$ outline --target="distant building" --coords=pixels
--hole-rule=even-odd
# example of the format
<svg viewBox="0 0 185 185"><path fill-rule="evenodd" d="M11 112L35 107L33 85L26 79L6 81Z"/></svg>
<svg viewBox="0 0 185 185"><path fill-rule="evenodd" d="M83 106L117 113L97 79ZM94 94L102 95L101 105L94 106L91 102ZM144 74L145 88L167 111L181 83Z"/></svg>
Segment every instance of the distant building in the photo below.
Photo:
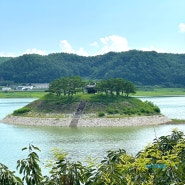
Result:
<svg viewBox="0 0 185 185"><path fill-rule="evenodd" d="M49 83L35 83L35 84L21 85L16 87L15 89L21 91L37 90L47 90L49 87Z"/></svg>
<svg viewBox="0 0 185 185"><path fill-rule="evenodd" d="M86 87L87 93L92 94L97 92L96 87L96 83L90 82Z"/></svg>
<svg viewBox="0 0 185 185"><path fill-rule="evenodd" d="M3 86L2 91L10 91L13 90L9 87L4 87Z"/></svg>
<svg viewBox="0 0 185 185"><path fill-rule="evenodd" d="M33 86L19 86L15 89L18 90L26 91L34 89L33 88Z"/></svg>
<svg viewBox="0 0 185 185"><path fill-rule="evenodd" d="M49 87L49 83L35 83L31 85L35 86L34 87L34 89L48 89Z"/></svg>

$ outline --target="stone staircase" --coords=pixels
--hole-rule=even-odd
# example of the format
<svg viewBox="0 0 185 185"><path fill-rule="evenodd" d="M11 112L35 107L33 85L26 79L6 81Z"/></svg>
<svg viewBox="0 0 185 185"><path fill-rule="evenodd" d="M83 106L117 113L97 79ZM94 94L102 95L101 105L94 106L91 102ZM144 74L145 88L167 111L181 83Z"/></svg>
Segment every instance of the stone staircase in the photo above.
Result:
<svg viewBox="0 0 185 185"><path fill-rule="evenodd" d="M83 100L85 101L81 101L73 117L73 119L72 119L70 124L69 127L77 127L78 123L78 122L80 118L87 103L87 101Z"/></svg>

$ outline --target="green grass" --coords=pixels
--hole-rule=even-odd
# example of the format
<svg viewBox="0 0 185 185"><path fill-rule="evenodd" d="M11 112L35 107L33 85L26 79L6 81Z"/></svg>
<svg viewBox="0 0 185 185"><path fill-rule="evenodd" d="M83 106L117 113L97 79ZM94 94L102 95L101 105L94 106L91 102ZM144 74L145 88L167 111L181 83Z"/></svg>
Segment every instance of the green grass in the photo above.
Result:
<svg viewBox="0 0 185 185"><path fill-rule="evenodd" d="M39 98L45 95L46 93L47 92L37 91L7 91L9 92L0 91L0 98Z"/></svg>
<svg viewBox="0 0 185 185"><path fill-rule="evenodd" d="M47 114L54 116L60 117L66 114L73 114L77 109L79 105L80 101L85 100L88 102L84 111L85 114L90 114L92 113L97 115L97 117L125 117L139 115L151 115L160 114L160 109L156 106L149 102L144 102L134 97L118 96L114 95L114 96L102 94L78 94L70 97L66 96L57 97L56 95L45 92L27 91L16 91L4 92L0 91L0 98L39 98L38 100L31 103L26 106L26 108L21 109L13 113L23 116L32 116L39 115L37 116L47 117ZM151 87L149 88L143 88L138 90L134 96L185 96L185 88L157 88ZM185 120L173 120L174 123L180 123L185 122Z"/></svg>
<svg viewBox="0 0 185 185"><path fill-rule="evenodd" d="M166 88L148 87L142 87L137 90L136 94L132 95L135 96L185 96L185 88ZM48 93L45 92L39 91L10 91L8 92L0 91L0 98L40 98ZM97 97L98 98L102 98L100 97L93 96L89 94L82 94L82 95L78 95L80 99L80 96L81 96L88 101L98 101ZM107 98L106 101L108 100L109 101ZM103 98L103 95L102 96Z"/></svg>
<svg viewBox="0 0 185 185"><path fill-rule="evenodd" d="M135 95L133 96L185 96L185 88L161 88L152 87L148 88L142 88L138 89Z"/></svg>
<svg viewBox="0 0 185 185"><path fill-rule="evenodd" d="M25 107L18 109L13 112L13 115L16 116L25 114L31 111L31 108Z"/></svg>
<svg viewBox="0 0 185 185"><path fill-rule="evenodd" d="M171 123L172 122L173 123L177 123L178 124L183 123L184 125L185 121L185 120L179 119L172 119Z"/></svg>
<svg viewBox="0 0 185 185"><path fill-rule="evenodd" d="M63 96L57 97L56 95L52 94L46 94L46 95L35 101L25 106L29 109L25 109L18 111L21 115L21 111L23 111L24 115L27 114L29 115L27 116L39 114L37 115L44 114L74 114L79 106L80 102L86 100L87 102L86 106L83 113L86 114L92 114L92 113L98 116L99 117L109 116L114 117L121 117L138 115L142 116L143 115L153 115L160 114L160 109L156 106L150 102L142 102L142 101L138 99L133 97L119 96L113 95L115 96L100 94L80 94L72 96L73 97ZM25 111L23 110L29 110L30 108L31 112L25 113Z"/></svg>

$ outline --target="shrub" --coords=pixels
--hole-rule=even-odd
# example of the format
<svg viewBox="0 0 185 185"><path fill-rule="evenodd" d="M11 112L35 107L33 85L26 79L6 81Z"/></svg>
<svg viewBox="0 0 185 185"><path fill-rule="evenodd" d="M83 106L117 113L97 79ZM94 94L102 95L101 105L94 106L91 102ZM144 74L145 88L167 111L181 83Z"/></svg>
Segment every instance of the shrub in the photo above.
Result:
<svg viewBox="0 0 185 185"><path fill-rule="evenodd" d="M21 115L29 112L30 110L31 112L31 108L25 107L18 109L13 112L13 115L18 116L16 115Z"/></svg>
<svg viewBox="0 0 185 185"><path fill-rule="evenodd" d="M155 106L154 105L154 110L156 113L160 113L160 111L159 107Z"/></svg>
<svg viewBox="0 0 185 185"><path fill-rule="evenodd" d="M112 108L108 108L107 111L108 114L114 114L114 109Z"/></svg>
<svg viewBox="0 0 185 185"><path fill-rule="evenodd" d="M119 114L120 112L120 110L119 109L115 109L115 108L110 107L107 109L107 113L110 114Z"/></svg>
<svg viewBox="0 0 185 185"><path fill-rule="evenodd" d="M104 112L100 112L98 115L98 117L104 117L105 115L105 113Z"/></svg>
<svg viewBox="0 0 185 185"><path fill-rule="evenodd" d="M117 109L115 109L114 113L117 114L119 114L119 110Z"/></svg>
<svg viewBox="0 0 185 185"><path fill-rule="evenodd" d="M50 169L49 174L45 176L42 175L42 171L39 165L41 164L39 157L36 152L41 151L36 147L30 144L28 148L23 148L22 150L28 150L28 157L25 159L17 161L17 166L18 172L22 175L21 179L12 172L4 165L0 163L0 185L21 185L25 184L30 185L78 185L82 184L87 185L125 185L129 184L136 185L142 184L151 185L183 185L185 181L184 170L185 172L185 140L183 132L174 130L171 135L164 136L154 139L153 143L146 147L135 156L128 155L124 149L120 149L116 151L108 151L107 154L99 164L96 164L94 160L86 161L87 166L78 161L74 162L68 161L67 154L58 152L58 150L54 150L54 159L47 165Z"/></svg>

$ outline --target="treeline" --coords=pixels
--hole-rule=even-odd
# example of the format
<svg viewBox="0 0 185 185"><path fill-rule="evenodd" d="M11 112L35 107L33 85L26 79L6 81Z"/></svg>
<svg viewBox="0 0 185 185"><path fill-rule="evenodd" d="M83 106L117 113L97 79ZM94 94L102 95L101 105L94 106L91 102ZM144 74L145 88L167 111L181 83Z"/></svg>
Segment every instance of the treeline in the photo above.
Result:
<svg viewBox="0 0 185 185"><path fill-rule="evenodd" d="M48 91L52 93L54 93L58 96L61 96L61 94L71 96L79 92L83 92L86 91L89 93L93 93L97 92L102 93L113 95L114 95L115 92L117 96L121 94L126 94L124 95L129 96L129 94L135 94L136 92L136 87L132 82L125 80L121 78L113 78L105 80L98 81L97 83L93 82L92 81L88 82L83 81L81 77L77 76L73 76L75 77L66 77L57 79L53 81L49 84L49 88Z"/></svg>
<svg viewBox="0 0 185 185"><path fill-rule="evenodd" d="M21 185L25 184L30 185L99 185L150 185L183 185L185 181L185 142L184 135L182 132L174 130L171 135L163 136L154 140L153 143L146 147L135 156L128 155L124 149L120 149L116 151L108 151L107 154L99 164L92 160L86 161L85 166L81 161L73 162L68 159L66 153L61 153L57 150L54 151L54 160L50 160L50 163L46 165L50 168L49 173L45 177L42 173L40 157L36 154L40 151L40 149L30 144L28 148L22 148L28 151L28 157L17 161L17 169L21 176L21 177L16 176L15 172L9 170L8 167L0 163L0 185Z"/></svg>
<svg viewBox="0 0 185 185"><path fill-rule="evenodd" d="M8 82L21 83L47 83L52 81L57 78L75 76L79 76L85 79L100 79L119 78L123 78L132 82L137 85L145 86L152 85L158 85L166 87L185 87L185 54L172 54L152 52L148 52L133 50L129 50L131 51L116 53L112 52L102 55L90 57L85 57L72 54L61 53L51 54L46 56L42 56L34 54L20 56L15 58L11 58L6 61L0 62L0 82L4 81Z"/></svg>
<svg viewBox="0 0 185 185"><path fill-rule="evenodd" d="M11 59L13 57L0 57L0 64L7 61Z"/></svg>

